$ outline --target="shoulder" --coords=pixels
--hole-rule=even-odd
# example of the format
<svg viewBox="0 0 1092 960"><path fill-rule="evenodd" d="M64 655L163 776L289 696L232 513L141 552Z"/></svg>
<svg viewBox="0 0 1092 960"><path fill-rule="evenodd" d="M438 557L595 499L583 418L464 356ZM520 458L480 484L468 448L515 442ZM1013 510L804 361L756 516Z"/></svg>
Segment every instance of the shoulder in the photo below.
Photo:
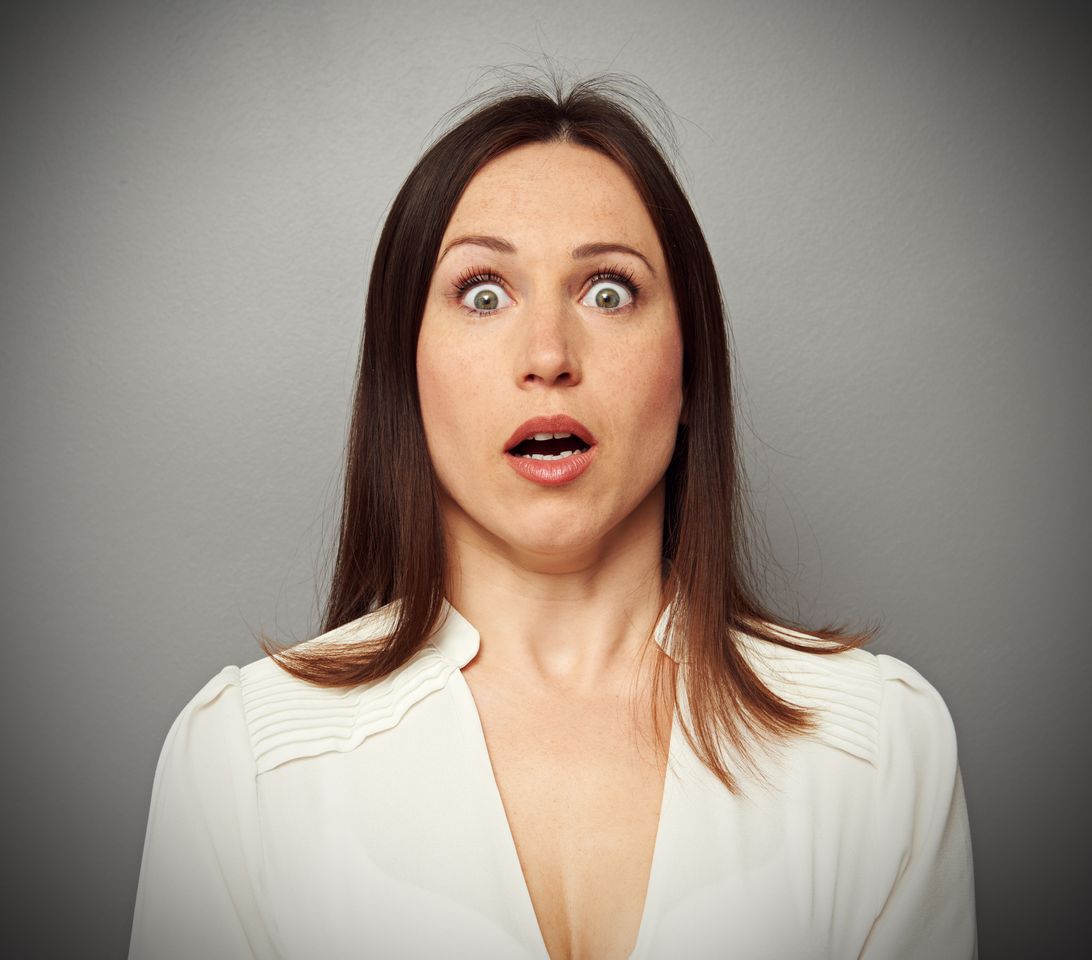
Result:
<svg viewBox="0 0 1092 960"><path fill-rule="evenodd" d="M379 680L346 688L318 686L290 674L267 656L241 666L227 665L205 685L184 708L175 725L193 724L201 714L212 738L232 734L248 751L256 775L261 775L288 761L334 751L344 752L354 749L368 737L397 725L410 707L445 685L457 667L429 643L399 668ZM384 635L392 623L389 606L298 645L302 648L360 642Z"/></svg>
<svg viewBox="0 0 1092 960"><path fill-rule="evenodd" d="M799 650L741 634L740 647L756 674L774 693L789 702L813 710L818 722L814 738L879 767L900 759L912 761L924 754L955 757L955 735L949 708L935 687L915 668L896 657L856 648L829 654ZM793 634L793 641L818 645L822 642L802 634Z"/></svg>

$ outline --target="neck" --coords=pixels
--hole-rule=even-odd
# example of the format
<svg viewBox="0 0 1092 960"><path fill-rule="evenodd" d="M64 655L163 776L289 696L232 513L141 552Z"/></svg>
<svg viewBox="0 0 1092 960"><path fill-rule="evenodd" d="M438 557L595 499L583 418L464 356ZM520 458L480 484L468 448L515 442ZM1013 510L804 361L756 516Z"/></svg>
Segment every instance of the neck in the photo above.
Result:
<svg viewBox="0 0 1092 960"><path fill-rule="evenodd" d="M583 544L563 554L555 551L545 555L489 539L461 520L445 523L449 570L447 595L450 602L479 632L482 644L473 669L517 676L526 683L575 690L604 689L611 681L629 675L644 653L659 610L662 595L661 568L663 496L650 498L625 523L594 544Z"/></svg>

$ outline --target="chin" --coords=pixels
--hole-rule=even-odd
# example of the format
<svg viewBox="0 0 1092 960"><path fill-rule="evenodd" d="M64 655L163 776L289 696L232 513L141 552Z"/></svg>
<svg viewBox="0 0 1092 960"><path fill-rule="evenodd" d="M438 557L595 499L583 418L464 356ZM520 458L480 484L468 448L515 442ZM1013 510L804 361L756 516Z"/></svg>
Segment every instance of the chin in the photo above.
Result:
<svg viewBox="0 0 1092 960"><path fill-rule="evenodd" d="M514 529L497 531L499 538L505 542L515 555L525 555L549 567L551 559L582 562L603 549L608 527L601 523L575 522L555 515L547 520L525 523Z"/></svg>
<svg viewBox="0 0 1092 960"><path fill-rule="evenodd" d="M601 538L560 534L556 531L543 532L539 537L523 531L518 539L509 540L508 544L514 551L547 558L551 556L563 557L582 554L595 549Z"/></svg>

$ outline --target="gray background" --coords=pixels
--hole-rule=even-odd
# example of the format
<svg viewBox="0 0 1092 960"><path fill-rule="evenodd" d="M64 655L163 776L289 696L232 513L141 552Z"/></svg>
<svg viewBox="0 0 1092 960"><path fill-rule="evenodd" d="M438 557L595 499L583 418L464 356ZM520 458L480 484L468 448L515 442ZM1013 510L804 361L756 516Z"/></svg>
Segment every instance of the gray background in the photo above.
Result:
<svg viewBox="0 0 1092 960"><path fill-rule="evenodd" d="M745 394L748 464L776 561L774 590L806 618L884 622L875 648L915 664L943 693L956 720L973 833L983 957L1056 956L1083 931L1089 857L1089 478L1090 247L1087 20L1044 4L564 2L540 11L484 1L39 4L7 17L3 75L3 277L0 376L5 857L7 955L117 957L126 950L154 766L167 727L184 704L222 665L257 659L256 630L301 640L314 628L326 567L368 266L387 206L443 113L480 86L481 68L553 56L577 74L616 69L642 77L676 111L685 182L721 272Z"/></svg>

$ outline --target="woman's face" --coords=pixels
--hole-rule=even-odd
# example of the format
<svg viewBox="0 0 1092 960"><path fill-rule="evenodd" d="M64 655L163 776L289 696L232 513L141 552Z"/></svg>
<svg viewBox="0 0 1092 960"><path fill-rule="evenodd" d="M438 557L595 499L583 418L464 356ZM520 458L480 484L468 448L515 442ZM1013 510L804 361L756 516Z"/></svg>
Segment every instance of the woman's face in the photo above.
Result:
<svg viewBox="0 0 1092 960"><path fill-rule="evenodd" d="M458 541L484 543L546 568L592 561L608 544L662 531L663 478L673 452L682 404L682 341L667 269L653 223L634 185L616 163L590 148L565 143L535 144L517 147L485 165L468 184L446 229L433 274L418 340L416 362L422 416L431 460L441 486L445 528ZM549 425L522 429L531 418L565 415L582 425ZM541 440L542 433L583 433L582 437ZM538 433L541 439L510 449L528 433ZM586 445L590 449L567 456L564 451Z"/></svg>

